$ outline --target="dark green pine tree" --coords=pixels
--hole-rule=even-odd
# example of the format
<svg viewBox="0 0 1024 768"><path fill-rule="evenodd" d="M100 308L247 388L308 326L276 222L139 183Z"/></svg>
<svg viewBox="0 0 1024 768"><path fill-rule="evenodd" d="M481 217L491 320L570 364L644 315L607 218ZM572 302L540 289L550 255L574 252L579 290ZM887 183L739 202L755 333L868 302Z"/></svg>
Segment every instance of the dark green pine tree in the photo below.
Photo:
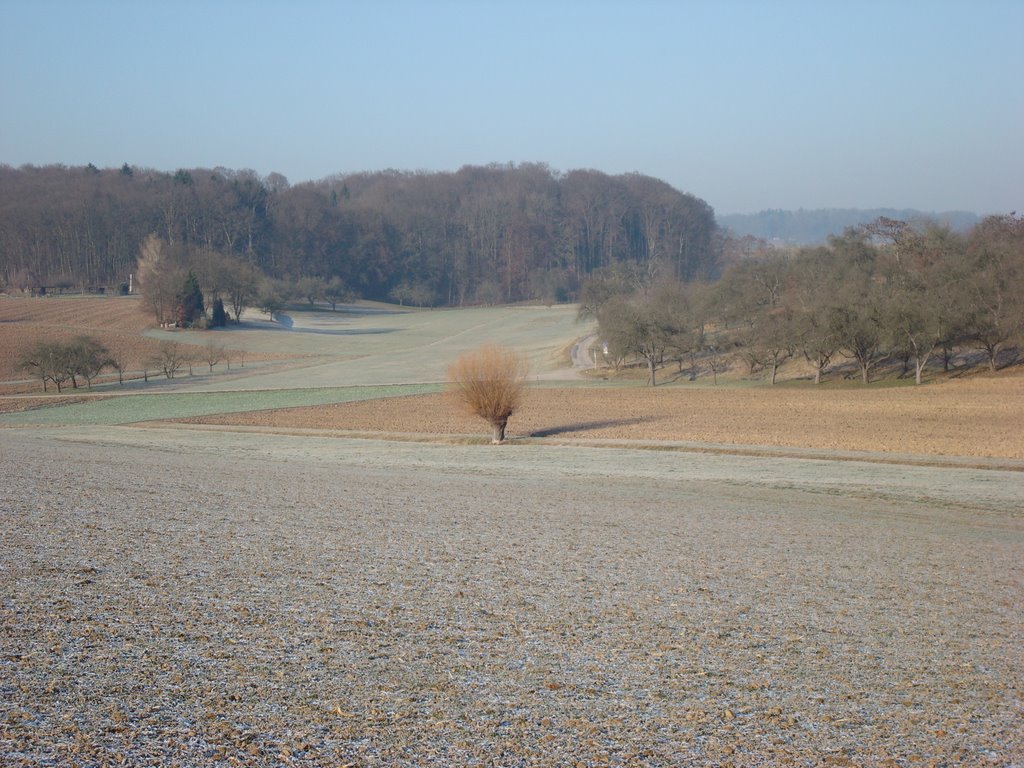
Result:
<svg viewBox="0 0 1024 768"><path fill-rule="evenodd" d="M224 306L223 300L218 296L213 303L211 314L210 328L223 327L227 326L227 315Z"/></svg>
<svg viewBox="0 0 1024 768"><path fill-rule="evenodd" d="M202 291L194 272L190 270L182 290L178 296L177 311L177 324L181 327L192 327L205 316L205 309Z"/></svg>

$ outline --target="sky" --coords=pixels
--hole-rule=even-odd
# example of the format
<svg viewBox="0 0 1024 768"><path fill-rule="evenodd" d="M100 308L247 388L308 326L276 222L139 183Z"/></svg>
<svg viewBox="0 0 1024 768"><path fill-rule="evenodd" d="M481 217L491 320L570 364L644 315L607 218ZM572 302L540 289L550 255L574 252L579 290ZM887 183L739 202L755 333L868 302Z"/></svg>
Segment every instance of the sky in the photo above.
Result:
<svg viewBox="0 0 1024 768"><path fill-rule="evenodd" d="M1019 0L845 0L808 2L720 0L508 0L339 0L335 2L243 0L0 0L0 164L134 166L166 170L221 167L281 173L293 184L336 174L387 169L445 171L488 163L544 162L557 172L586 167L610 173L643 172L705 200L720 214L803 208L914 208L928 212L966 210L980 214L1024 212L1024 3Z"/></svg>

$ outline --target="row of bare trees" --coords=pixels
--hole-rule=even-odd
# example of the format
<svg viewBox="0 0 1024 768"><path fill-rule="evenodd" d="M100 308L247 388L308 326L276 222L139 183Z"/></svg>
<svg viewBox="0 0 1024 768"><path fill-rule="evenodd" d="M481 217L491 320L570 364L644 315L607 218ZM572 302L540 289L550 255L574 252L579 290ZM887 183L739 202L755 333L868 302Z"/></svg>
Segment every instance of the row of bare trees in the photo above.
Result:
<svg viewBox="0 0 1024 768"><path fill-rule="evenodd" d="M125 376L133 362L123 350L111 350L94 337L83 335L67 341L45 340L35 343L22 352L18 361L18 368L39 379L45 392L53 385L60 394L69 383L73 389L78 389L82 381L90 390L94 381L107 369L117 372L119 384L124 384ZM150 370L155 371L172 380L179 371L187 368L191 375L194 364L207 364L212 375L217 364L225 363L229 371L233 359L244 365L243 354L211 340L197 353L194 347L167 340L161 341L153 353L133 363L141 366L141 374L148 382Z"/></svg>
<svg viewBox="0 0 1024 768"><path fill-rule="evenodd" d="M48 388L48 384L53 384L59 393L69 381L74 389L78 389L80 379L91 389L92 381L108 366L121 370L122 361L114 356L97 340L88 336L81 336L69 341L43 340L23 352L18 363L19 368L38 377L42 383L45 392Z"/></svg>
<svg viewBox="0 0 1024 768"><path fill-rule="evenodd" d="M1021 342L1024 335L1024 218L1012 215L987 217L963 236L935 222L912 224L886 218L848 231L823 246L792 251L774 250L765 244L732 263L717 283L680 284L651 269L645 271L616 269L598 275L584 286L580 314L597 318L612 361L634 356L647 363L649 384L654 385L657 368L669 360L694 362L699 357L715 377L730 360L741 360L752 374L763 369L774 384L780 364L798 355L810 363L816 384L839 356L855 362L864 383L884 360L900 363L902 376L913 372L918 384L928 363L940 360L947 371L956 350L977 349L995 372L1004 351Z"/></svg>
<svg viewBox="0 0 1024 768"><path fill-rule="evenodd" d="M637 174L609 175L588 169L559 173L542 164L467 166L454 173L384 172L343 175L292 186L278 173L262 178L250 171L195 169L166 173L126 165L119 169L56 166L15 168L0 165L0 283L11 289L38 289L57 286L109 286L127 282L142 243L152 234L169 248L183 247L239 261L274 278L295 282L304 278L338 279L364 297L434 305L513 302L526 299L567 300L576 296L580 283L594 271L618 263L666 262L679 280L714 276L719 248L713 211L706 203L653 178Z"/></svg>

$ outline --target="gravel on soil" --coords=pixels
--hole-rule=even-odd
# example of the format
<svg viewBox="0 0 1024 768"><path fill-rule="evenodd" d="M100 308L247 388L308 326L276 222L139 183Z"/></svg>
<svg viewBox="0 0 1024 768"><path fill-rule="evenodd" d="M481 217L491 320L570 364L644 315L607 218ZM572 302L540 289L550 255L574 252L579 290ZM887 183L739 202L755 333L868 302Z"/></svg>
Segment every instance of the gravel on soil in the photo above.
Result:
<svg viewBox="0 0 1024 768"><path fill-rule="evenodd" d="M0 453L4 469L0 511L0 763L6 765L510 765L1020 765L1024 759L1021 686L1024 669L1024 524L1020 515L1021 472L858 465L828 462L523 445L513 449L107 427L75 430L4 430ZM920 492L933 481L945 490L934 497Z"/></svg>

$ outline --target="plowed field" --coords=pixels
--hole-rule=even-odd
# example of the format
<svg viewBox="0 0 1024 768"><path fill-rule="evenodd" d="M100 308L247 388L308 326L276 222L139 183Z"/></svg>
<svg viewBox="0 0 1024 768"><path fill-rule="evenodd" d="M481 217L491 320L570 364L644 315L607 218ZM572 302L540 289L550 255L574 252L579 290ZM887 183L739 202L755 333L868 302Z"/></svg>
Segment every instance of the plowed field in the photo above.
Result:
<svg viewBox="0 0 1024 768"><path fill-rule="evenodd" d="M798 447L831 450L876 451L924 455L1024 458L1024 375L1005 375L993 378L978 377L921 387L852 389L772 388L537 388L530 390L521 408L510 420L508 437L536 437L676 441ZM447 435L488 434L488 426L480 419L463 414L443 393L340 404L210 416L194 419L195 423L265 427Z"/></svg>
<svg viewBox="0 0 1024 768"><path fill-rule="evenodd" d="M142 334L155 324L141 298L86 296L37 298L0 297L0 393L9 394L40 391L40 384L18 366L24 352L41 341L67 342L79 336L88 336L97 340L110 351L124 359L130 378L139 375L147 360L155 356L159 348L159 340ZM175 340L193 360L203 360L205 346L212 333L190 331ZM273 356L248 352L247 359L256 360ZM107 370L105 377L116 379L116 375Z"/></svg>
<svg viewBox="0 0 1024 768"><path fill-rule="evenodd" d="M130 368L140 367L145 358L154 354L158 347L158 341L140 336L153 320L146 312L141 300L109 297L86 297L16 298L0 298L0 381L7 382L2 389L6 392L35 391L40 388L36 382L26 385L13 385L10 381L30 378L29 374L18 369L18 362L24 352L40 341L69 341L77 336L86 335L96 339L108 349L123 356Z"/></svg>

